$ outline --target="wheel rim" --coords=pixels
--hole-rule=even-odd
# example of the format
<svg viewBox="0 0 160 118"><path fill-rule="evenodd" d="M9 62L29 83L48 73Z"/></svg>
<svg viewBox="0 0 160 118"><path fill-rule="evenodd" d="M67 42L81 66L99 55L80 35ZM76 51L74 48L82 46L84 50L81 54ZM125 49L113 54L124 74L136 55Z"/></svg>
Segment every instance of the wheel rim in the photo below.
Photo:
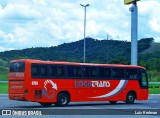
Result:
<svg viewBox="0 0 160 118"><path fill-rule="evenodd" d="M133 101L133 96L130 95L129 97L129 101Z"/></svg>
<svg viewBox="0 0 160 118"><path fill-rule="evenodd" d="M67 98L64 96L63 96L60 101L62 103L60 104L64 104L63 105L67 103Z"/></svg>

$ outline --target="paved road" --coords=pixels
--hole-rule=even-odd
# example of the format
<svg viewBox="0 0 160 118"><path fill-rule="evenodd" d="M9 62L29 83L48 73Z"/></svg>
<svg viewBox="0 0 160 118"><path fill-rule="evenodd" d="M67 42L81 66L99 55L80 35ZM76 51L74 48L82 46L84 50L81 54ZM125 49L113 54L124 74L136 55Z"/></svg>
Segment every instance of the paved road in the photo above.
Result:
<svg viewBox="0 0 160 118"><path fill-rule="evenodd" d="M43 110L52 111L60 110L56 112L59 112L57 117L68 117L68 115L63 116L65 115L59 116L64 112L67 110L68 110L79 113L80 112L74 111L76 110L81 111L82 109L83 113L90 114L91 114L94 112L100 113L104 110L108 110L106 111L109 112L111 116L110 116L108 117L114 118L118 117L121 118L121 115L112 116L113 115L120 112L121 114L122 112L122 118L127 117L127 115L124 116L123 113L125 114L129 113L133 114L136 112L146 109L146 111L151 110L158 111L159 114L160 110L160 95L149 95L149 100L147 101L136 101L135 104L129 105L122 102L118 102L117 104L113 105L112 105L108 102L96 102L88 103L90 102L76 103L71 103L66 107L57 107L53 105L50 107L45 108L43 107L38 103L29 102L17 101L9 100L7 95L0 95L0 109L21 109L35 110L39 109ZM156 118L160 118L160 115L150 115L148 116L144 115L140 115L139 118L152 118L150 117ZM82 118L86 116L85 115L79 116L72 115L73 118L73 116ZM95 115L89 116L87 115L88 118L93 117L98 117ZM136 115L131 115L129 117L131 118L136 117L134 116ZM49 117L54 117L52 116L46 116ZM65 111L62 111L63 110ZM104 116L105 118L105 115ZM137 114L136 116L137 117Z"/></svg>

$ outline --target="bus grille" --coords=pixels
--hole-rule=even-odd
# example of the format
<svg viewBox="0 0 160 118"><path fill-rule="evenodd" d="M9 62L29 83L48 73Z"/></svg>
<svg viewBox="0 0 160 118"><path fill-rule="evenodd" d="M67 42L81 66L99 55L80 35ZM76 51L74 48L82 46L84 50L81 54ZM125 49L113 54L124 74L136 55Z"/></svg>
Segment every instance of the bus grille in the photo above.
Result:
<svg viewBox="0 0 160 118"><path fill-rule="evenodd" d="M37 99L42 99L42 90L35 90L34 98Z"/></svg>

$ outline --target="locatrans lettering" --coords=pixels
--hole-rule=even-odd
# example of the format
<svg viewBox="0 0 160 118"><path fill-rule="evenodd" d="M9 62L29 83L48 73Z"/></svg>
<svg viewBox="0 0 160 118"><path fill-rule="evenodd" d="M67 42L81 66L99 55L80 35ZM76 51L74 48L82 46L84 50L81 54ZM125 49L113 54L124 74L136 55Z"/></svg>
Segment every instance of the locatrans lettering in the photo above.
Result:
<svg viewBox="0 0 160 118"><path fill-rule="evenodd" d="M75 81L74 84L75 87L110 87L110 85L109 81Z"/></svg>

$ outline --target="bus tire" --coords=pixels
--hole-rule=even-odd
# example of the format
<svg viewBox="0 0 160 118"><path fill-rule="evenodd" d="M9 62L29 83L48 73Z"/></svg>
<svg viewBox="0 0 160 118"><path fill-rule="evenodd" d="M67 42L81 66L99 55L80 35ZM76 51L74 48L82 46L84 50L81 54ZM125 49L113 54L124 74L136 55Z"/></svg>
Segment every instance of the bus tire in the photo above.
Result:
<svg viewBox="0 0 160 118"><path fill-rule="evenodd" d="M56 105L59 106L63 106L63 107L68 105L68 104L70 100L69 94L65 92L61 92L63 93L58 94L57 101Z"/></svg>
<svg viewBox="0 0 160 118"><path fill-rule="evenodd" d="M136 98L135 94L133 92L129 92L126 97L126 103L129 104L133 104Z"/></svg>
<svg viewBox="0 0 160 118"><path fill-rule="evenodd" d="M44 107L49 107L53 104L51 103L41 103L43 102L39 103Z"/></svg>
<svg viewBox="0 0 160 118"><path fill-rule="evenodd" d="M108 101L112 104L118 103L117 102L117 101Z"/></svg>

